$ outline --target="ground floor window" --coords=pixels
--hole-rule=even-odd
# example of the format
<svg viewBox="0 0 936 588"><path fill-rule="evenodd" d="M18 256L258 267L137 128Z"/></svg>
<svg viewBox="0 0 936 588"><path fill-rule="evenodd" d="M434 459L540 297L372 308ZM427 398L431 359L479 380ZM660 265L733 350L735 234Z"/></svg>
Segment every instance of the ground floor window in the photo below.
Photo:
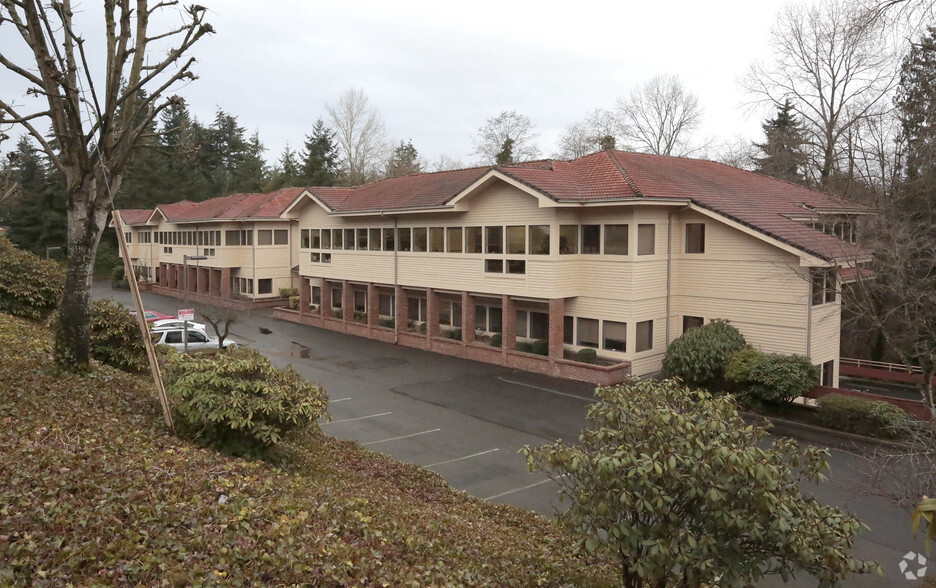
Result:
<svg viewBox="0 0 936 588"><path fill-rule="evenodd" d="M355 290L353 294L354 304L354 311L357 313L367 313L367 292L362 290Z"/></svg>
<svg viewBox="0 0 936 588"><path fill-rule="evenodd" d="M462 306L461 302L447 301L442 301L440 305L439 320L439 325L447 327L460 328L462 325Z"/></svg>
<svg viewBox="0 0 936 588"><path fill-rule="evenodd" d="M834 367L835 361L830 359L830 361L824 362L821 367L821 378L820 385L828 387L834 387Z"/></svg>
<svg viewBox="0 0 936 588"><path fill-rule="evenodd" d="M627 323L605 320L603 323L603 349L614 351L626 352Z"/></svg>
<svg viewBox="0 0 936 588"><path fill-rule="evenodd" d="M317 307L321 305L321 296L322 290L320 286L311 286L311 304Z"/></svg>
<svg viewBox="0 0 936 588"><path fill-rule="evenodd" d="M653 321L641 321L636 324L636 351L639 352L650 350L653 346Z"/></svg>
<svg viewBox="0 0 936 588"><path fill-rule="evenodd" d="M704 322L704 318L695 316L683 316L683 333L684 333L691 329L703 326Z"/></svg>
<svg viewBox="0 0 936 588"><path fill-rule="evenodd" d="M341 286L337 287L333 287L331 290L331 305L333 309L338 310L342 309L343 290Z"/></svg>
<svg viewBox="0 0 936 588"><path fill-rule="evenodd" d="M273 282L272 278L268 278L264 279L258 279L258 294L271 294L273 290L272 282Z"/></svg>
<svg viewBox="0 0 936 588"><path fill-rule="evenodd" d="M495 307L480 305L476 306L475 326L477 330L494 333L498 333L502 332L502 309L499 307Z"/></svg>
<svg viewBox="0 0 936 588"><path fill-rule="evenodd" d="M584 347L599 348L599 321L596 319L582 318L578 318L577 323L577 344Z"/></svg>
<svg viewBox="0 0 936 588"><path fill-rule="evenodd" d="M549 329L549 317L548 313L544 313L521 310L516 311L516 336L520 337L536 339L548 339Z"/></svg>
<svg viewBox="0 0 936 588"><path fill-rule="evenodd" d="M395 296L392 294L379 294L379 307L378 311L380 316L395 317Z"/></svg>
<svg viewBox="0 0 936 588"><path fill-rule="evenodd" d="M574 344L574 317L565 314L563 321L563 342L570 345Z"/></svg>
<svg viewBox="0 0 936 588"><path fill-rule="evenodd" d="M238 294L253 294L253 280L248 278L232 277L231 280L231 292Z"/></svg>
<svg viewBox="0 0 936 588"><path fill-rule="evenodd" d="M412 321L425 322L427 319L427 302L425 298L413 297L408 297L407 301L408 319Z"/></svg>

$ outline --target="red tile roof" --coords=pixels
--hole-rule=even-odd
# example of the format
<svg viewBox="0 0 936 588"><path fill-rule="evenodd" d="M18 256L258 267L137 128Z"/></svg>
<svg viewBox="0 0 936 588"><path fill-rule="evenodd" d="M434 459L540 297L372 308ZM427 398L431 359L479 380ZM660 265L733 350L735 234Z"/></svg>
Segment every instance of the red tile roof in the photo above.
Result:
<svg viewBox="0 0 936 588"><path fill-rule="evenodd" d="M294 188L285 188L269 194L249 193L239 193L195 203L187 201L157 206L169 222L179 222L206 221L232 219L277 219L294 200L303 192L304 188L296 187Z"/></svg>
<svg viewBox="0 0 936 588"><path fill-rule="evenodd" d="M153 211L152 209L120 209L121 219L125 225L145 224Z"/></svg>

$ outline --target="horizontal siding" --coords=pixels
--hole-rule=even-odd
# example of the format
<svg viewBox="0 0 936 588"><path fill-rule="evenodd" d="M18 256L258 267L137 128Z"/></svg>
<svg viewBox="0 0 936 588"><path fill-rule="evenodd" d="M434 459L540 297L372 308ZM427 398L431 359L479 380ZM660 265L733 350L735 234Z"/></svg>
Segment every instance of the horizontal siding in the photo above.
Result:
<svg viewBox="0 0 936 588"><path fill-rule="evenodd" d="M819 364L839 357L840 346L841 320L840 305L836 302L812 307L811 320L811 343L810 354L814 364Z"/></svg>

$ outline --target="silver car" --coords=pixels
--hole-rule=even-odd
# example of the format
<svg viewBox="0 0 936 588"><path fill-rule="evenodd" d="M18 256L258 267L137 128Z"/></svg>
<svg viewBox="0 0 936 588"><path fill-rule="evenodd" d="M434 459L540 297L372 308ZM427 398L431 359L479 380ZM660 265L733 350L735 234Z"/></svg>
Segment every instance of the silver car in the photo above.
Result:
<svg viewBox="0 0 936 588"><path fill-rule="evenodd" d="M152 335L154 344L165 344L171 346L181 352L185 350L185 330L182 328L168 328L164 329L153 330ZM188 351L196 350L219 349L218 339L210 336L201 329L195 329L190 326L188 333ZM236 345L236 342L226 338L222 347L226 349Z"/></svg>

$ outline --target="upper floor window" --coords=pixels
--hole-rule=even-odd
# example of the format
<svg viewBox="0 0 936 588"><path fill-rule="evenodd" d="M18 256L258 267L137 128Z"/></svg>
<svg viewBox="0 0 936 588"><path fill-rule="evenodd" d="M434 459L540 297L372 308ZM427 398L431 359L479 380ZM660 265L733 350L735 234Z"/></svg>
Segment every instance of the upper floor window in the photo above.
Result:
<svg viewBox="0 0 936 588"><path fill-rule="evenodd" d="M651 224L638 224L638 240L637 255L653 255L655 252L655 225Z"/></svg>
<svg viewBox="0 0 936 588"><path fill-rule="evenodd" d="M507 226L507 254L519 254L521 255L526 253L525 230L525 226Z"/></svg>
<svg viewBox="0 0 936 588"><path fill-rule="evenodd" d="M560 225L559 240L559 254L578 254L578 231L579 229L577 225Z"/></svg>
<svg viewBox="0 0 936 588"><path fill-rule="evenodd" d="M628 240L629 236L628 225L623 224L619 225L605 225L605 255L628 255Z"/></svg>
<svg viewBox="0 0 936 588"><path fill-rule="evenodd" d="M479 226L470 226L465 228L465 253L483 253L482 238L482 228Z"/></svg>
<svg viewBox="0 0 936 588"><path fill-rule="evenodd" d="M581 252L584 254L600 254L601 238L601 225L581 225Z"/></svg>
<svg viewBox="0 0 936 588"><path fill-rule="evenodd" d="M267 246L273 244L273 231L268 229L264 230L257 230L257 242L258 246Z"/></svg>
<svg viewBox="0 0 936 588"><path fill-rule="evenodd" d="M485 228L486 253L493 254L498 254L503 253L503 227L499 226L490 226Z"/></svg>
<svg viewBox="0 0 936 588"><path fill-rule="evenodd" d="M685 225L686 229L686 253L705 253L705 223L688 223Z"/></svg>
<svg viewBox="0 0 936 588"><path fill-rule="evenodd" d="M415 252L426 252L428 249L428 235L427 228L424 227L412 228L412 250Z"/></svg>
<svg viewBox="0 0 936 588"><path fill-rule="evenodd" d="M810 268L810 274L812 286L811 301L812 306L819 305L827 303L834 302L836 298L836 274L834 268Z"/></svg>
<svg viewBox="0 0 936 588"><path fill-rule="evenodd" d="M288 245L288 230L284 229L276 229L273 233L273 245Z"/></svg>
<svg viewBox="0 0 936 588"><path fill-rule="evenodd" d="M444 243L445 239L444 234L444 228L440 227L432 227L430 230L430 252L444 252Z"/></svg>
<svg viewBox="0 0 936 588"><path fill-rule="evenodd" d="M462 242L462 227L449 227L447 230L447 238L448 252L453 253L460 253L463 251Z"/></svg>

